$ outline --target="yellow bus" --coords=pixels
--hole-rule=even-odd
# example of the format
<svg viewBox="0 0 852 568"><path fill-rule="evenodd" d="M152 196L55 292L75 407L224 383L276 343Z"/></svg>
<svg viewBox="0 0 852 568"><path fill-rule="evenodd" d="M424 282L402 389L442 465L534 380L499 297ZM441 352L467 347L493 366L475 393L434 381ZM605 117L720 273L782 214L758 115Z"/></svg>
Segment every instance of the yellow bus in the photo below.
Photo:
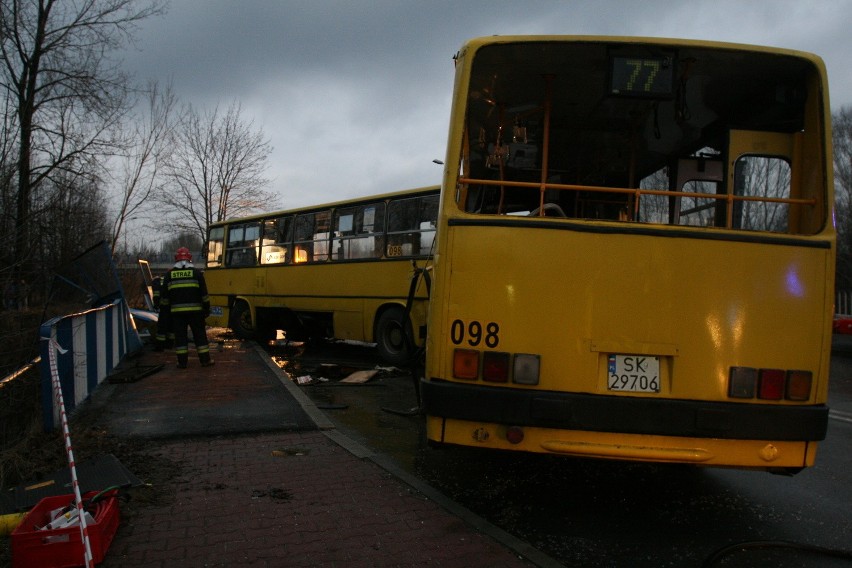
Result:
<svg viewBox="0 0 852 568"><path fill-rule="evenodd" d="M408 362L425 332L427 292L422 279L414 279L420 286L411 288L412 275L433 252L438 215L439 187L435 186L287 211L276 212L216 223L209 226L205 275L211 301L210 325L230 327L239 337L269 339L279 330L284 330L288 338L328 337L377 343L379 354L392 365Z"/></svg>
<svg viewBox="0 0 852 568"><path fill-rule="evenodd" d="M812 465L826 430L835 253L830 112L825 66L817 56L789 50L702 41L577 36L495 37L470 40L458 52L429 308L425 376L420 384L429 440L435 443L611 459L698 464L791 473Z"/></svg>

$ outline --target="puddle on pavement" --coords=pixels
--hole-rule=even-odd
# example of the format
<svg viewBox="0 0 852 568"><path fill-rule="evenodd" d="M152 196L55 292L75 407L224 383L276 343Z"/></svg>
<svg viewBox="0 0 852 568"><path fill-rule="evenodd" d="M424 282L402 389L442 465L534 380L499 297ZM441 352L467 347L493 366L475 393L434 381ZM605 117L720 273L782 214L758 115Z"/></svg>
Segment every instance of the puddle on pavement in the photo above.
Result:
<svg viewBox="0 0 852 568"><path fill-rule="evenodd" d="M414 472L419 456L428 449L425 442L425 423L422 415L416 412L418 405L416 386L409 371L389 366L379 358L374 347L368 344L332 342L305 345L301 343L279 341L271 343L266 349L275 363L296 383L339 429L362 444L392 457L405 469ZM375 370L376 374L364 382L345 383L346 378L366 370Z"/></svg>

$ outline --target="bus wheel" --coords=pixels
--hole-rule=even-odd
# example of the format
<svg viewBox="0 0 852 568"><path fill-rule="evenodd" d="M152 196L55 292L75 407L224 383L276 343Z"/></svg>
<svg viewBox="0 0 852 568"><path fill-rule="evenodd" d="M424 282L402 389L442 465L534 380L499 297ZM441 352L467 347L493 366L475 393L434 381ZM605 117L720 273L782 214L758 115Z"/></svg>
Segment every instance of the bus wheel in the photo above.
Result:
<svg viewBox="0 0 852 568"><path fill-rule="evenodd" d="M252 321L250 307L245 301L236 301L231 309L229 325L236 335L241 339L254 339L255 327Z"/></svg>
<svg viewBox="0 0 852 568"><path fill-rule="evenodd" d="M376 322L375 333L375 338L379 355L387 362L394 365L402 365L408 362L411 356L407 345L403 323L404 310L400 307L394 306L383 311ZM407 326L410 332L410 322Z"/></svg>

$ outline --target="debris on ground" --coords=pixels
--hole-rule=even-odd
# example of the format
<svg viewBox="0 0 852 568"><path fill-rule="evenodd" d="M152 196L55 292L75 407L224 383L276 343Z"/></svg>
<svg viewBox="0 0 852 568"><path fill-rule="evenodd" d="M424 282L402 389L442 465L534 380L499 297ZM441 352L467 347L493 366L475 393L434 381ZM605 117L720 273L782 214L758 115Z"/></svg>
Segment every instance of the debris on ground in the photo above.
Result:
<svg viewBox="0 0 852 568"><path fill-rule="evenodd" d="M375 369L371 370L363 370L354 372L349 375L345 378L340 381L341 383L354 384L359 384L366 383L377 375L379 371Z"/></svg>

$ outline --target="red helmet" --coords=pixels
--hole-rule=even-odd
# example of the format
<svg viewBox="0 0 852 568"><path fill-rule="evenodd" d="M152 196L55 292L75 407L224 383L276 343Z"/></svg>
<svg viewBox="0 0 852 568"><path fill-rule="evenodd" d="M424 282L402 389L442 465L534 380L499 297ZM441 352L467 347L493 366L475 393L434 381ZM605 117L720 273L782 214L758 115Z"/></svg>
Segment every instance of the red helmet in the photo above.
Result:
<svg viewBox="0 0 852 568"><path fill-rule="evenodd" d="M177 249L175 256L175 261L191 261L192 257L191 253L187 247L181 247Z"/></svg>

